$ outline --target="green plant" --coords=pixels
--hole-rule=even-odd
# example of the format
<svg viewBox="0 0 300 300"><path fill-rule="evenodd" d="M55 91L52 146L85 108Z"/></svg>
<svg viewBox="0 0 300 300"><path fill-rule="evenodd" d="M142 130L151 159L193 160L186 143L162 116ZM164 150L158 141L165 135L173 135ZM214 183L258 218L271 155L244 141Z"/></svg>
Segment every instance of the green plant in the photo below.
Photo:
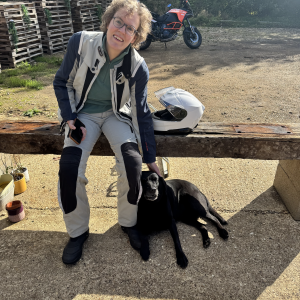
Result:
<svg viewBox="0 0 300 300"><path fill-rule="evenodd" d="M25 168L24 168L21 162L20 156L16 154L13 154L13 158L12 160L14 173L22 173L27 169Z"/></svg>
<svg viewBox="0 0 300 300"><path fill-rule="evenodd" d="M33 117L34 115L41 114L42 112L36 108L32 108L34 109L30 109L24 112L23 114L24 116Z"/></svg>
<svg viewBox="0 0 300 300"><path fill-rule="evenodd" d="M10 173L13 168L12 163L11 156L6 154L1 153L1 166L0 170L1 170L3 174L10 174Z"/></svg>
<svg viewBox="0 0 300 300"><path fill-rule="evenodd" d="M30 25L30 17L28 15L28 11L25 5L21 5L21 7L23 14L23 20L26 25L27 29L29 29Z"/></svg>
<svg viewBox="0 0 300 300"><path fill-rule="evenodd" d="M22 61L18 66L19 69L26 69L30 67L31 66L29 62L25 61Z"/></svg>
<svg viewBox="0 0 300 300"><path fill-rule="evenodd" d="M47 20L47 23L50 25L52 25L52 15L50 11L48 11L50 10L46 8L44 9Z"/></svg>
<svg viewBox="0 0 300 300"><path fill-rule="evenodd" d="M63 60L63 58L52 56L42 56L34 58L35 61L40 63L42 62L56 66L60 66Z"/></svg>
<svg viewBox="0 0 300 300"><path fill-rule="evenodd" d="M97 5L96 8L96 13L98 18L101 24L102 13L102 9L101 5Z"/></svg>
<svg viewBox="0 0 300 300"><path fill-rule="evenodd" d="M9 69L5 71L5 74L4 72L0 75L3 76L5 75L10 77L13 76L17 76L19 75L19 71L16 67L15 69Z"/></svg>
<svg viewBox="0 0 300 300"><path fill-rule="evenodd" d="M1 164L2 162L1 168L0 168L3 174L11 174L13 177L14 181L20 180L23 177L18 174L25 173L23 172L27 169L23 167L21 163L20 156L18 155L13 155L11 159L11 155L1 154Z"/></svg>
<svg viewBox="0 0 300 300"><path fill-rule="evenodd" d="M65 5L69 13L71 12L71 9L70 0L63 0L65 1Z"/></svg>
<svg viewBox="0 0 300 300"><path fill-rule="evenodd" d="M33 79L34 80L26 80L25 87L28 88L32 89L41 90L43 88L43 84Z"/></svg>
<svg viewBox="0 0 300 300"><path fill-rule="evenodd" d="M12 37L12 41L17 52L17 46L18 40L17 29L16 31L14 20L10 20L9 23L9 33Z"/></svg>
<svg viewBox="0 0 300 300"><path fill-rule="evenodd" d="M10 88L17 87L25 87L27 88L40 90L43 86L42 83L38 82L39 81L33 80L24 79L17 77L9 77L4 80L5 87L6 86Z"/></svg>

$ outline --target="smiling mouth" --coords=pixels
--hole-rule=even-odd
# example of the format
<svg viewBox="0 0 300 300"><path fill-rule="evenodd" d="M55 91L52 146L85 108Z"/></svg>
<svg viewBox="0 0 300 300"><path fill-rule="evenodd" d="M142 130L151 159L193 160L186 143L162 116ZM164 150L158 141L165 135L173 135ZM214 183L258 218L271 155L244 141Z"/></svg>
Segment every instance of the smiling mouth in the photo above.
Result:
<svg viewBox="0 0 300 300"><path fill-rule="evenodd" d="M115 35L112 36L117 40L121 42L124 42L124 40L119 37Z"/></svg>

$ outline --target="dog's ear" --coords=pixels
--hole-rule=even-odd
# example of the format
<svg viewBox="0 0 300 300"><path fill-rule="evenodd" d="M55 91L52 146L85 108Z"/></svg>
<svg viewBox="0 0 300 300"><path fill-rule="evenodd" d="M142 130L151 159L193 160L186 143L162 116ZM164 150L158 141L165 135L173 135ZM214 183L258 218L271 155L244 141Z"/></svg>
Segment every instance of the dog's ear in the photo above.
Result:
<svg viewBox="0 0 300 300"><path fill-rule="evenodd" d="M142 171L141 180L147 180L147 179L152 173L156 173L152 171Z"/></svg>
<svg viewBox="0 0 300 300"><path fill-rule="evenodd" d="M167 197L167 186L166 182L163 177L159 176L159 192L161 196Z"/></svg>

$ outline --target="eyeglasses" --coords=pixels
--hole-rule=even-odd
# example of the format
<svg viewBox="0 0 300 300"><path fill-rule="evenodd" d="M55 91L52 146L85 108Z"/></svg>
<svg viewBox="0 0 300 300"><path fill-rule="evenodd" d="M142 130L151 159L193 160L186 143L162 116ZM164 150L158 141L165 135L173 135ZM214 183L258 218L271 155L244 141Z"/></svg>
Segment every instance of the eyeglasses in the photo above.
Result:
<svg viewBox="0 0 300 300"><path fill-rule="evenodd" d="M132 36L137 33L139 32L135 29L135 27L134 26L125 24L121 18L117 17L113 17L113 22L114 26L120 29L121 28L124 26L125 26L126 32L131 36Z"/></svg>

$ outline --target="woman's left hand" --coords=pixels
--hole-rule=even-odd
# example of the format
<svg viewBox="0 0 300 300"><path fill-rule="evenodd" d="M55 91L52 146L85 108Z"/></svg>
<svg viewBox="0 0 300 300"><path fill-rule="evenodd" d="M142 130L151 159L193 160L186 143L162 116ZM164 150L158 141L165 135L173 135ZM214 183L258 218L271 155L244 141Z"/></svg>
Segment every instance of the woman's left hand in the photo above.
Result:
<svg viewBox="0 0 300 300"><path fill-rule="evenodd" d="M151 163L148 163L147 165L150 171L156 172L161 178L162 176L158 167L155 162Z"/></svg>

